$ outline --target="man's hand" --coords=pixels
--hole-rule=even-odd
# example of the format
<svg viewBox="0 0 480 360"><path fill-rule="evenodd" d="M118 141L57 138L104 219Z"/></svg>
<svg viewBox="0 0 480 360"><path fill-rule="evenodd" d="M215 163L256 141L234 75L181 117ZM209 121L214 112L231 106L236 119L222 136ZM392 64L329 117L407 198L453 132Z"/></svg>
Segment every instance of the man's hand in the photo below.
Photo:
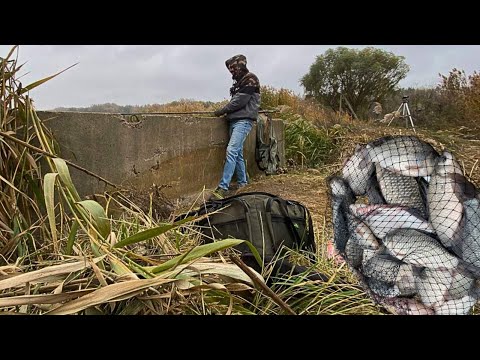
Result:
<svg viewBox="0 0 480 360"><path fill-rule="evenodd" d="M222 116L224 114L222 110L221 109L217 109L214 113L215 116L218 117Z"/></svg>

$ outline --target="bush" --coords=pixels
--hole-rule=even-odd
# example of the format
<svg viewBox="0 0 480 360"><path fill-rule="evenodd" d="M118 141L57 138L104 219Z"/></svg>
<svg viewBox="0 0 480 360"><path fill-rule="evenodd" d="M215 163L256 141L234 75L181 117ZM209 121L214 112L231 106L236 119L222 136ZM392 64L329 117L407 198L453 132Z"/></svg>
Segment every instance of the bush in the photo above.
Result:
<svg viewBox="0 0 480 360"><path fill-rule="evenodd" d="M300 118L291 122L287 122L285 128L285 151L287 159L302 167L316 167L321 166L327 163L335 147L334 139L330 137L326 131L318 128L308 121L302 118Z"/></svg>
<svg viewBox="0 0 480 360"><path fill-rule="evenodd" d="M294 108L298 107L298 102L301 100L300 97L290 90L282 88L278 90L270 86L261 86L261 107L263 110L277 108L278 106L285 105Z"/></svg>

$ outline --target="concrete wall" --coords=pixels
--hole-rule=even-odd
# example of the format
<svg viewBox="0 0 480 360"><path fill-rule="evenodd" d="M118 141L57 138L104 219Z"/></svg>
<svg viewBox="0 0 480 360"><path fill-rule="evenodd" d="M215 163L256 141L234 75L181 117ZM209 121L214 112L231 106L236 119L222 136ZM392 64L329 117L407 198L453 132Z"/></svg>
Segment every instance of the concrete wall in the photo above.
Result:
<svg viewBox="0 0 480 360"><path fill-rule="evenodd" d="M222 173L226 147L228 140L228 128L225 120L216 118L204 118L188 116L162 116L156 115L140 116L136 119L112 114L60 112L38 112L39 116L51 130L60 145L62 156L116 184L132 187L139 190L147 189L153 184L171 186L165 190L166 195L172 198L200 192L203 188L214 188L218 183ZM70 168L74 183L81 196L96 193L100 193L109 188L106 184L74 168ZM249 175L253 177L261 173L255 161L255 146L256 126L246 140L244 152ZM280 120L274 120L273 125L279 144L279 152L282 166L284 166L284 123Z"/></svg>

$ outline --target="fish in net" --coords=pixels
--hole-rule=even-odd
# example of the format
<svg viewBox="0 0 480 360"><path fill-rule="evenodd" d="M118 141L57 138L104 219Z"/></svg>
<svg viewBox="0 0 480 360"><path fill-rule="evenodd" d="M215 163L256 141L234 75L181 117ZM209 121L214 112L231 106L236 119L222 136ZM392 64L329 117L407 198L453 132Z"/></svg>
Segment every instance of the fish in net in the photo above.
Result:
<svg viewBox="0 0 480 360"><path fill-rule="evenodd" d="M357 276L365 291L378 303L396 314L430 314L453 315L469 314L480 297L480 190L466 178L453 154L447 151L440 153L430 144L414 136L386 136L363 145L357 145L354 152L345 162L341 170L327 179L334 231L334 245L349 267Z"/></svg>

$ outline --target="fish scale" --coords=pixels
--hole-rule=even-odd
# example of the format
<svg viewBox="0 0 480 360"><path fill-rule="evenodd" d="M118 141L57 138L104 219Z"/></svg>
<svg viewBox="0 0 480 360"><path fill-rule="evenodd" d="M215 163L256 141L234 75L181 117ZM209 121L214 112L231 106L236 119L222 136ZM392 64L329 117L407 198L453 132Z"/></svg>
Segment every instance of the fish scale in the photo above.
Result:
<svg viewBox="0 0 480 360"><path fill-rule="evenodd" d="M456 269L459 264L459 259L448 252L438 241L422 232L412 229L396 229L389 233L382 241L390 253L398 259L416 266L432 268Z"/></svg>
<svg viewBox="0 0 480 360"><path fill-rule="evenodd" d="M417 180L413 177L405 176L396 174L383 168L377 164L376 169L377 179L383 196L388 204L395 204L419 210L422 217L426 219L426 208L422 198Z"/></svg>
<svg viewBox="0 0 480 360"><path fill-rule="evenodd" d="M370 278L374 278L377 280L392 284L396 281L400 266L402 263L393 257L386 254L381 254L374 256L365 262L362 269L364 275Z"/></svg>

